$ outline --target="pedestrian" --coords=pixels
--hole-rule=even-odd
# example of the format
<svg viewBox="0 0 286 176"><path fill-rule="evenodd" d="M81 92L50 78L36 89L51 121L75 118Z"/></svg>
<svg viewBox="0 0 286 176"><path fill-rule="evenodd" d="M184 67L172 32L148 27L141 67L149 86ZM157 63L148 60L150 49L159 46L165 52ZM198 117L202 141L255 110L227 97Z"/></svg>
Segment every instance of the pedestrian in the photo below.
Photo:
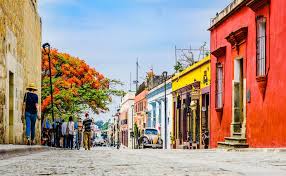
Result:
<svg viewBox="0 0 286 176"><path fill-rule="evenodd" d="M74 124L72 116L69 117L69 122L67 124L67 128L68 140L68 144L71 150L72 148L73 150L73 145L74 131Z"/></svg>
<svg viewBox="0 0 286 176"><path fill-rule="evenodd" d="M61 134L62 132L62 145L63 143L62 147L64 148L67 148L67 122L65 122L64 118L62 121Z"/></svg>
<svg viewBox="0 0 286 176"><path fill-rule="evenodd" d="M62 129L61 131L62 127L62 123L61 120L58 120L56 123L56 147L60 148L61 146L61 142L60 144L62 133L61 134Z"/></svg>
<svg viewBox="0 0 286 176"><path fill-rule="evenodd" d="M89 118L89 114L87 112L85 115L85 118L83 122L84 132L84 146L85 150L90 150L91 146L91 131L92 119Z"/></svg>
<svg viewBox="0 0 286 176"><path fill-rule="evenodd" d="M35 143L34 138L35 140L35 128L37 117L39 121L40 119L40 114L38 100L38 96L35 92L37 91L37 89L34 83L30 83L28 87L27 86L27 91L24 96L24 100L22 110L22 122L23 122L25 118L26 126L26 131L27 145L34 145Z"/></svg>

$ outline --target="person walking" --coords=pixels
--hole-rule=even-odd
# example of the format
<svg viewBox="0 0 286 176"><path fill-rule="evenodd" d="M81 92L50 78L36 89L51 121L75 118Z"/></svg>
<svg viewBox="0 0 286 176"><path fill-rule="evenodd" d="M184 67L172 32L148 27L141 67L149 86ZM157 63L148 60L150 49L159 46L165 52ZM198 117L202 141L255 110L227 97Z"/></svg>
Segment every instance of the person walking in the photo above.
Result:
<svg viewBox="0 0 286 176"><path fill-rule="evenodd" d="M27 91L24 96L24 100L22 110L22 122L23 122L25 118L26 126L26 131L27 145L34 145L35 143L34 138L35 140L35 128L37 117L39 121L40 119L40 114L38 100L38 96L35 92L37 91L37 89L34 83L32 83L27 87Z"/></svg>
<svg viewBox="0 0 286 176"><path fill-rule="evenodd" d="M91 131L92 119L89 118L89 114L87 112L85 115L85 118L83 122L84 132L84 146L85 150L90 150L91 146Z"/></svg>
<svg viewBox="0 0 286 176"><path fill-rule="evenodd" d="M71 150L73 149L73 145L74 131L74 124L72 116L69 117L69 122L67 124L67 128L68 140L68 144Z"/></svg>
<svg viewBox="0 0 286 176"><path fill-rule="evenodd" d="M61 131L63 138L63 148L68 148L67 145L68 147L67 142L67 135L68 137L67 130L67 122L64 120L62 120L62 127Z"/></svg>

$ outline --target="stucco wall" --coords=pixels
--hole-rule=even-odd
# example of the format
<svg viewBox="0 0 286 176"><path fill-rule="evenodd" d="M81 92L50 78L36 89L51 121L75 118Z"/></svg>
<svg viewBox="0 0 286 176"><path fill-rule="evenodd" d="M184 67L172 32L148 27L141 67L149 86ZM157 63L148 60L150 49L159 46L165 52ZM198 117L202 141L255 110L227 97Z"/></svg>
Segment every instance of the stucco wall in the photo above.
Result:
<svg viewBox="0 0 286 176"><path fill-rule="evenodd" d="M172 90L175 91L189 85L194 82L196 82L193 80L199 81L201 84L201 89L202 89L209 86L210 80L210 56L208 56L196 63L191 66L190 66L180 73L176 74L172 79ZM206 75L208 79L208 82L204 83L204 72L206 72Z"/></svg>
<svg viewBox="0 0 286 176"><path fill-rule="evenodd" d="M139 130L142 131L140 130L144 129L144 122L147 127L147 113L146 115L147 107L147 99L146 97L148 93L148 90L144 90L139 94L135 96L134 107L134 118L135 122L137 125ZM142 112L139 107L140 107L140 103L143 108ZM136 109L137 107L137 111Z"/></svg>
<svg viewBox="0 0 286 176"><path fill-rule="evenodd" d="M121 130L128 131L128 142L127 147L131 148L132 146L132 138L130 137L130 133L132 130L132 126L133 128L132 122L134 122L133 115L133 110L135 94L134 92L128 92L122 99L122 101L120 109L120 120L128 119L127 120L127 124L121 126Z"/></svg>
<svg viewBox="0 0 286 176"><path fill-rule="evenodd" d="M286 95L283 91L286 86L286 76L285 78L286 63L284 59L286 52L283 48L286 35L286 11L280 9L286 9L286 1L282 0L271 0L271 4L261 9L260 13L265 13L270 12L270 16L266 15L269 26L267 28L267 66L270 66L266 91L264 100L260 92L256 78L256 32L255 13L249 8L245 6L224 21L224 22L212 29L211 34L211 52L222 46L226 46L226 56L224 61L224 103L223 112L221 116L215 110L215 79L211 81L211 146L216 147L218 141L223 141L225 137L230 136L230 127L232 119L232 93L233 67L234 58L232 58L231 46L225 39L230 33L237 30L242 27L248 27L248 32L245 51L240 54L244 59L245 67L246 91L250 92L250 101L246 105L246 134L247 142L250 147L286 147L286 139L284 134L286 134L285 125L285 107ZM217 60L213 55L211 58L211 76L215 78L215 66Z"/></svg>
<svg viewBox="0 0 286 176"><path fill-rule="evenodd" d="M166 83L167 85L166 93L167 97L167 117L166 117L165 118L164 109L164 94L165 96L164 87L164 83L159 85L151 90L150 90L148 96L147 94L148 110L150 117L147 118L152 118L153 116L153 111L156 111L156 124L154 124L157 130L161 130L159 132L163 141L164 147L165 145L165 135L167 135L167 147L169 150L171 142L170 138L172 131L173 122L172 121L172 97L171 80L170 80ZM167 118L167 130L167 134L165 134L165 119ZM161 114L158 113L160 108L161 110ZM159 118L161 119L161 123L159 123Z"/></svg>
<svg viewBox="0 0 286 176"><path fill-rule="evenodd" d="M41 85L41 25L40 18L37 12L37 4L34 4L35 0L17 0L13 1L7 0L0 0L0 79L0 143L9 143L9 135L12 139L11 143L23 143L23 124L21 120L21 107L26 86L31 82L34 82L39 89ZM14 114L13 123L13 135L9 134L9 104L12 102L9 102L9 72L13 73L14 77L14 91L13 89L14 96L13 103L14 101L13 116ZM40 138L40 127L38 123L37 137L38 143ZM37 91L38 95L40 96L40 91Z"/></svg>

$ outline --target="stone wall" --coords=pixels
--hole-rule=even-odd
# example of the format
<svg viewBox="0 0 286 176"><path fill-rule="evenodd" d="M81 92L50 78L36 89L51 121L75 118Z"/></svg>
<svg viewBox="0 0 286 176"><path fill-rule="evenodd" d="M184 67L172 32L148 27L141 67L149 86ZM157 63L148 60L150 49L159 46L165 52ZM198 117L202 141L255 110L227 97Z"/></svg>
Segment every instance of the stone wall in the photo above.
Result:
<svg viewBox="0 0 286 176"><path fill-rule="evenodd" d="M37 11L37 2L34 0L0 0L0 80L0 143L23 143L24 131L24 127L21 118L23 97L24 95L26 86L31 82L36 83L37 87L40 88L41 80L41 21ZM38 143L40 138L40 127L38 123L37 136ZM9 75L14 78L11 82ZM36 93L40 96L40 90ZM13 90L9 89L11 86Z"/></svg>

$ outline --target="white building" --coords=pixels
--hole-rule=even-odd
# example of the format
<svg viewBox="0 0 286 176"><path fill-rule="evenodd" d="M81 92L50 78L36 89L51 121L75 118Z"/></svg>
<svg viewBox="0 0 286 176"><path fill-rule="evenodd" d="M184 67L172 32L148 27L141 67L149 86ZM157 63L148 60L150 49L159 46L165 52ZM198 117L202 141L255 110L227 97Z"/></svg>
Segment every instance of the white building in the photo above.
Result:
<svg viewBox="0 0 286 176"><path fill-rule="evenodd" d="M147 96L148 108L148 122L147 127L152 128L156 128L159 132L163 141L163 147L165 148L166 144L168 150L170 147L171 141L170 137L171 135L172 123L173 125L172 118L172 89L171 80L169 79L166 83L166 94L167 114L167 120L165 114L165 83L163 83L157 86L150 90ZM167 122L167 135L165 132L165 118Z"/></svg>

